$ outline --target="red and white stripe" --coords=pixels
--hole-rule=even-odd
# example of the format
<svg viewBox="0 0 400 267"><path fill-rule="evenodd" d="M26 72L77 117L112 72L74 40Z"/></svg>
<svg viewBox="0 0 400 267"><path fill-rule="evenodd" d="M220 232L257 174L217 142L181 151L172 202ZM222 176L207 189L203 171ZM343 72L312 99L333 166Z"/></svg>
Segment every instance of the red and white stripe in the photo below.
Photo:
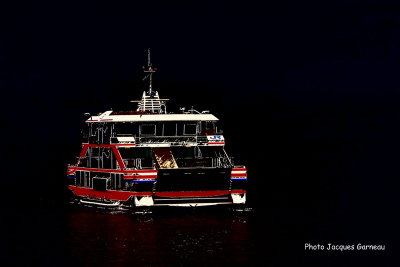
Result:
<svg viewBox="0 0 400 267"><path fill-rule="evenodd" d="M153 179L157 178L157 171L155 170L136 170L132 172L131 172L128 174L124 175L124 179Z"/></svg>
<svg viewBox="0 0 400 267"><path fill-rule="evenodd" d="M247 178L247 169L245 168L232 168L231 174L231 178Z"/></svg>
<svg viewBox="0 0 400 267"><path fill-rule="evenodd" d="M225 145L225 142L208 142L208 145L217 145L222 146L220 145Z"/></svg>

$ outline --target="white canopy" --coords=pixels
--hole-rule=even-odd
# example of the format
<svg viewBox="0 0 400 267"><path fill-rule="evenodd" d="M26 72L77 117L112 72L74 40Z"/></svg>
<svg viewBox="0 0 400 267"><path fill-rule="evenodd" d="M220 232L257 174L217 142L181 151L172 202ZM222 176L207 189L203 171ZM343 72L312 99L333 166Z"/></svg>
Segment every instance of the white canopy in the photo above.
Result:
<svg viewBox="0 0 400 267"><path fill-rule="evenodd" d="M153 114L119 115L111 115L112 111L108 111L98 116L93 116L85 122L146 122L167 121L218 121L218 118L211 114Z"/></svg>

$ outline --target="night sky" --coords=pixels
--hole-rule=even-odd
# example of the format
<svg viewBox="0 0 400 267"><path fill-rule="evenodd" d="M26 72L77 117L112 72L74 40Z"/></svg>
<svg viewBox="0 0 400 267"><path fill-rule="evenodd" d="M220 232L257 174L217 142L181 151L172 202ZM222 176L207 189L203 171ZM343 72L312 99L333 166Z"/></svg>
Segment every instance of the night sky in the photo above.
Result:
<svg viewBox="0 0 400 267"><path fill-rule="evenodd" d="M304 239L364 240L370 243L390 244L390 237L397 232L394 219L398 213L398 187L400 148L399 136L400 132L400 5L393 1L372 1L266 1L262 4L249 1L53 1L18 2L8 1L0 3L0 95L2 102L2 139L6 144L0 154L6 170L2 178L2 188L8 188L5 197L13 196L15 190L28 197L32 203L59 203L62 198L65 164L73 163L80 150L80 133L85 111L94 114L110 109L117 110L136 109L130 100L139 99L144 89L142 67L147 62L146 48L151 48L153 65L158 68L153 84L163 98L171 98L168 108L171 112L183 106L209 111L221 119L229 154L249 168L249 203L263 213L268 213L290 227L304 229ZM22 205L27 202L19 198L16 202Z"/></svg>

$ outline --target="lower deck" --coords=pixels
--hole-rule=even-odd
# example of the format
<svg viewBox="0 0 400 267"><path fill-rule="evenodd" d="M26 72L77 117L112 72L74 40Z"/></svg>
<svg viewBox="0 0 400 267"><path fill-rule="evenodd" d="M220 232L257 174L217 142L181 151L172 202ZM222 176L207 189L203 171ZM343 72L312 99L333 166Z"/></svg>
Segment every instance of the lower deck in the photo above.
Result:
<svg viewBox="0 0 400 267"><path fill-rule="evenodd" d="M247 169L243 166L234 166L232 161L226 153L223 147L209 147L205 148L193 147L162 147L144 148L109 145L84 144L76 165L69 166L67 173L69 186L75 197L87 202L115 205L117 201L127 203L132 206L195 205L216 205L223 204L244 203L245 199L247 179Z"/></svg>

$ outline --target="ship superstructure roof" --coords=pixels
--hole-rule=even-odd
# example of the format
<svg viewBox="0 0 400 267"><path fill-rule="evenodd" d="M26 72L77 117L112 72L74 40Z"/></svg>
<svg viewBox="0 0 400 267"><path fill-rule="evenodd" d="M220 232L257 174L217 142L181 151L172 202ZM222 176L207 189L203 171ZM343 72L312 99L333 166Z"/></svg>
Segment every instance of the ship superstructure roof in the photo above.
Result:
<svg viewBox="0 0 400 267"><path fill-rule="evenodd" d="M108 111L98 116L93 116L85 122L143 122L166 121L218 121L218 118L211 114L152 114L145 114L123 115L111 115L112 111Z"/></svg>

